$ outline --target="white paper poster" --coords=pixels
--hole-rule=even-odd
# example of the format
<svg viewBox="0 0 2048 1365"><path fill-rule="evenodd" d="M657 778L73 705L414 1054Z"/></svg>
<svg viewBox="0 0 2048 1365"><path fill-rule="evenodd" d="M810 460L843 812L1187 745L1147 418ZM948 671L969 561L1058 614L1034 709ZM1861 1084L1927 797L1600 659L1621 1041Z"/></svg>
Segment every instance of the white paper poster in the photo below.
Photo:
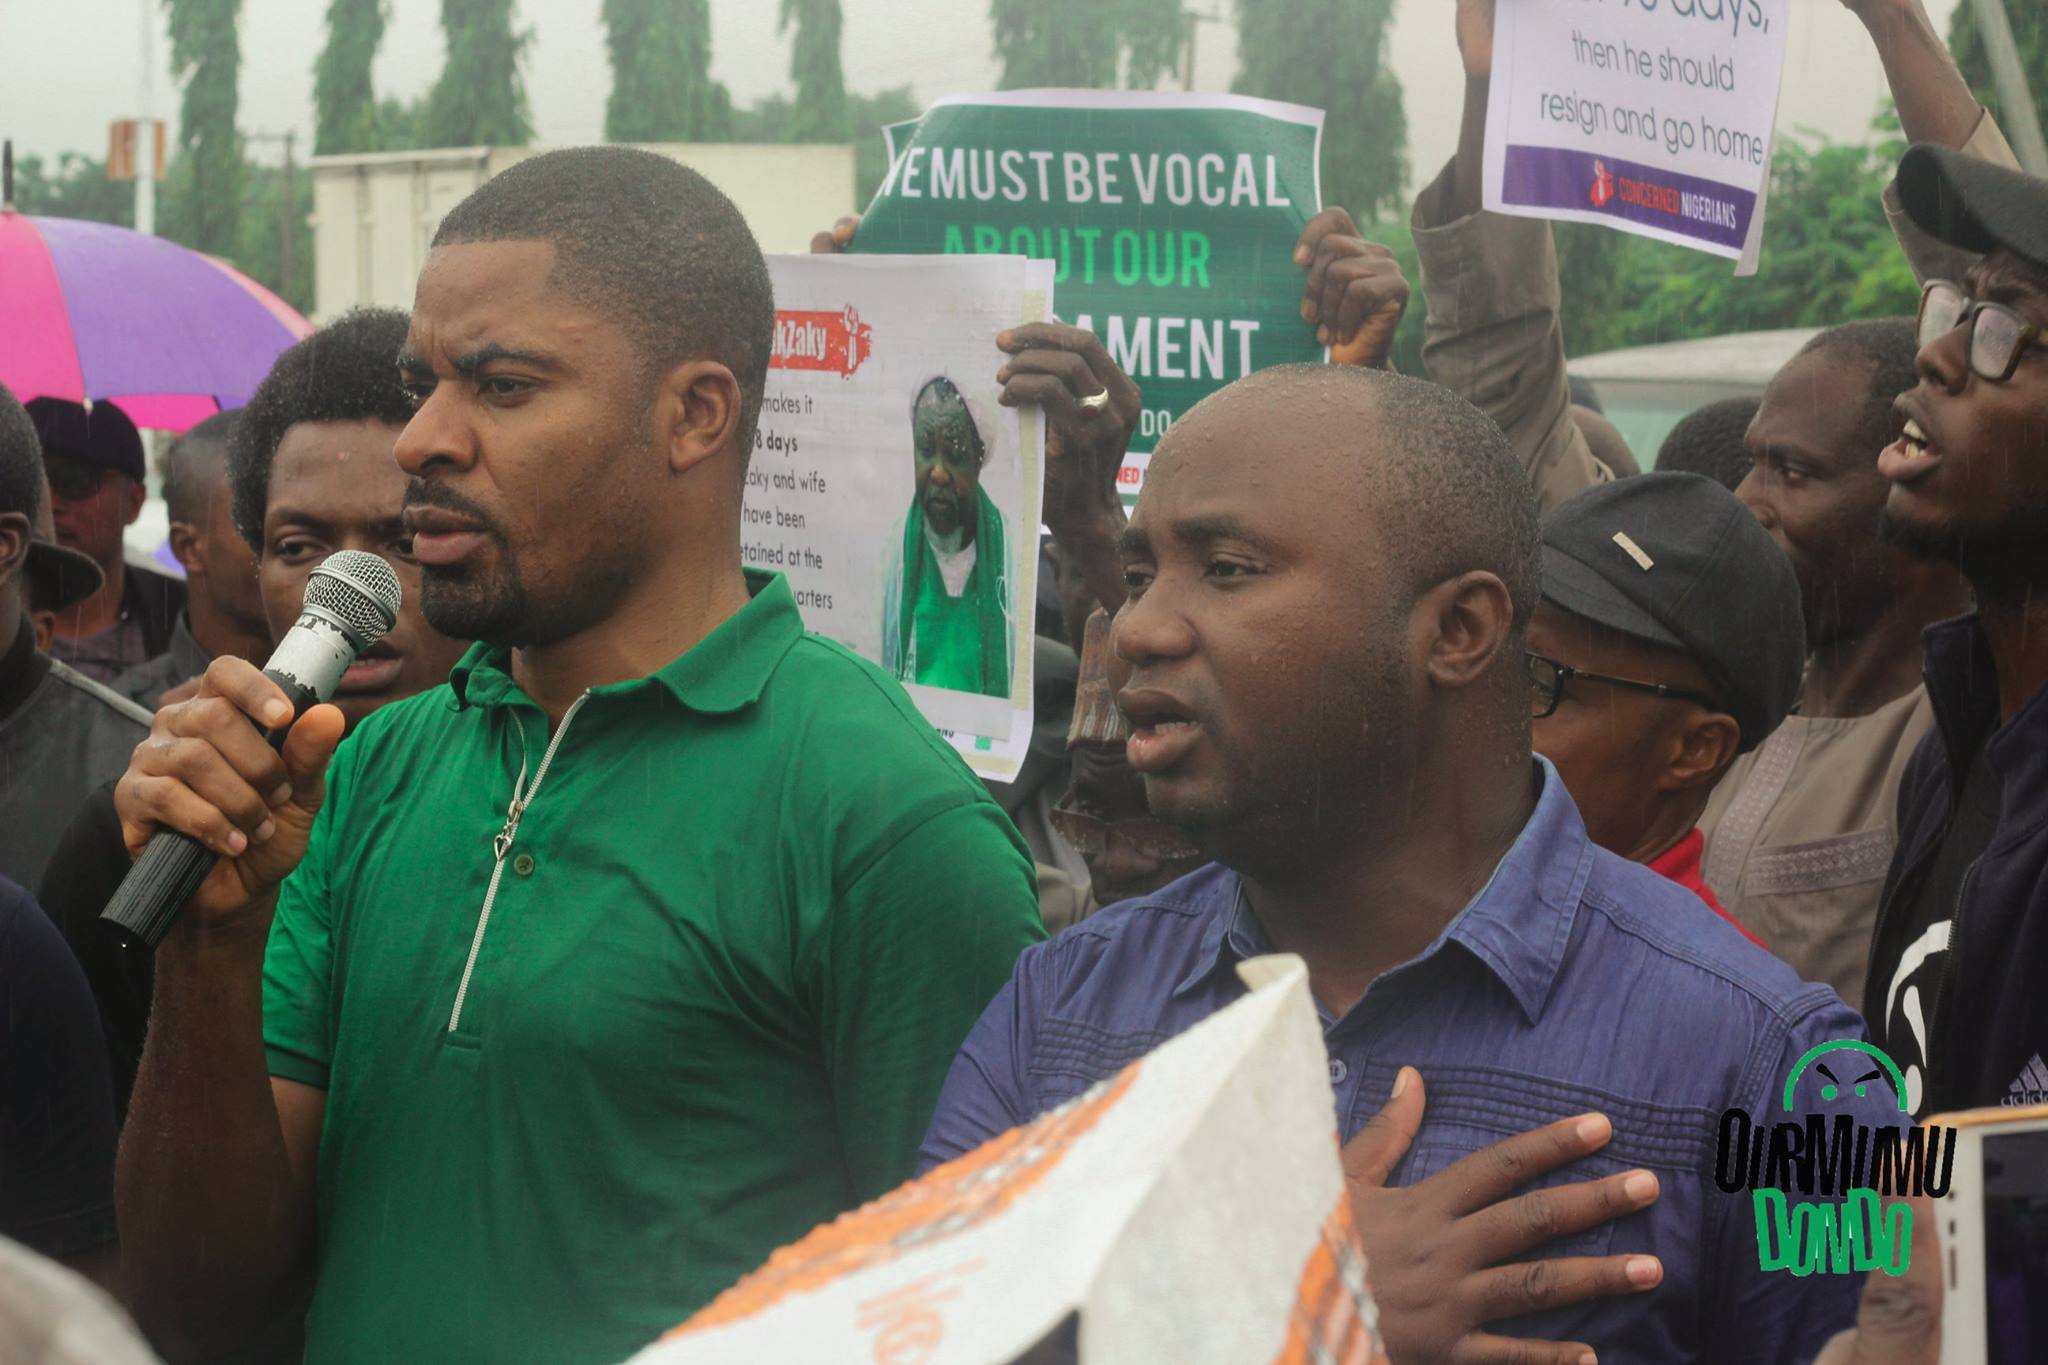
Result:
<svg viewBox="0 0 2048 1365"><path fill-rule="evenodd" d="M1076 1359L1083 1365L1367 1365L1378 1358L1377 1321L1341 1170L1326 1050L1300 958L1272 955L1238 967L1251 993L1065 1104L778 1250L765 1265L638 1356L631 1365L874 1365L990 1365Z"/></svg>
<svg viewBox="0 0 2048 1365"><path fill-rule="evenodd" d="M1763 222L1791 0L1498 0L1485 156L1485 207L1506 214L1595 222L1739 260L1738 274L1754 272Z"/></svg>
<svg viewBox="0 0 2048 1365"><path fill-rule="evenodd" d="M1043 426L1038 410L1001 407L995 377L1006 358L994 343L999 331L1050 316L1052 265L1015 256L769 256L777 307L776 335L743 508L742 555L746 563L786 574L808 627L889 670L980 775L1006 781L1016 776L1031 734L1033 633L1043 477Z"/></svg>

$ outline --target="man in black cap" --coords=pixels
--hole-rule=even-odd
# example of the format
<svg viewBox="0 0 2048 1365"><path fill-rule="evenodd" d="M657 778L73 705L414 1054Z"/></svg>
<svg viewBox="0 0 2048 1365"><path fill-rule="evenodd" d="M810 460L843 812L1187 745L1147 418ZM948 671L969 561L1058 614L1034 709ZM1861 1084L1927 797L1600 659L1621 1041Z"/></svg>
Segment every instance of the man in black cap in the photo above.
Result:
<svg viewBox="0 0 2048 1365"><path fill-rule="evenodd" d="M1878 916L1865 1008L1881 1044L1902 1067L1915 1113L1991 1104L2032 1104L2048 1100L2048 997L2039 987L2048 958L2048 648L2048 352L2048 182L1935 146L1919 145L1902 159L1896 186L1914 225L1943 243L1980 256L1960 280L1927 280L1919 312L1919 384L1899 399L1905 434L1879 456L1879 470L1892 484L1883 510L1886 537L1918 554L1956 565L1978 602L1976 612L1927 630L1924 669L1936 725L1916 751L1901 785L1899 838Z"/></svg>
<svg viewBox="0 0 2048 1365"><path fill-rule="evenodd" d="M1695 474L1657 473L1593 488L1566 500L1546 518L1542 532L1542 596L1528 629L1533 747L1556 765L1595 843L1686 886L1731 921L1700 874L1703 838L1697 826L1714 785L1739 755L1756 747L1783 719L1797 694L1805 653L1800 591L1790 562L1741 502L1713 480Z"/></svg>
<svg viewBox="0 0 2048 1365"><path fill-rule="evenodd" d="M26 886L36 886L60 834L89 791L125 770L131 751L148 733L149 716L141 708L38 651L25 600L32 590L42 604L61 608L82 593L99 589L99 568L90 558L48 542L49 512L36 428L9 390L0 385L0 873Z"/></svg>
<svg viewBox="0 0 2048 1365"><path fill-rule="evenodd" d="M111 402L95 403L90 410L67 400L39 396L26 405L40 441L50 487L58 542L88 555L102 570L102 586L58 615L52 656L91 678L106 683L167 649L187 594L179 580L124 562L123 532L138 519L146 499L144 455L140 434L129 417Z"/></svg>

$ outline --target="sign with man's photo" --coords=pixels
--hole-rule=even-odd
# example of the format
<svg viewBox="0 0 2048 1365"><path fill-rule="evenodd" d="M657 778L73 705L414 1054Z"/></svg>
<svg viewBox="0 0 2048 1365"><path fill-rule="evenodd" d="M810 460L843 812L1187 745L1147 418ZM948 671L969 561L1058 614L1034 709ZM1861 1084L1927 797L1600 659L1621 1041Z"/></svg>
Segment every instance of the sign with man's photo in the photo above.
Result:
<svg viewBox="0 0 2048 1365"><path fill-rule="evenodd" d="M1003 781L1015 777L1031 730L1032 641L1043 470L1043 428L1038 412L999 406L997 333L1049 314L1051 266L1016 256L914 257L769 257L777 304L776 335L743 508L742 559L786 574L808 627L889 670L978 773Z"/></svg>

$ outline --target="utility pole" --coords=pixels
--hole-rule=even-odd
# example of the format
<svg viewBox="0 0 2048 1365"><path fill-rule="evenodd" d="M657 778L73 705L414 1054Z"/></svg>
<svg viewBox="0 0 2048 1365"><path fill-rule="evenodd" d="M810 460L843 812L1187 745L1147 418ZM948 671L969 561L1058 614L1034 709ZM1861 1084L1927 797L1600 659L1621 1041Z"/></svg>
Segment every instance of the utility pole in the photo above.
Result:
<svg viewBox="0 0 2048 1365"><path fill-rule="evenodd" d="M138 0L141 21L140 32L142 66L141 79L141 107L135 134L134 228L145 235L154 233L155 203L155 172L156 123L153 106L154 38L156 10L153 0Z"/></svg>
<svg viewBox="0 0 2048 1365"><path fill-rule="evenodd" d="M2035 176L2048 176L2048 144L2044 144L2042 128L2017 51L2017 47L2003 0L1972 0L1999 98L2001 121L2023 168Z"/></svg>
<svg viewBox="0 0 2048 1365"><path fill-rule="evenodd" d="M1182 14L1184 29L1181 70L1183 91L1191 91L1193 87L1198 28L1201 23L1222 23L1222 16L1186 8Z"/></svg>

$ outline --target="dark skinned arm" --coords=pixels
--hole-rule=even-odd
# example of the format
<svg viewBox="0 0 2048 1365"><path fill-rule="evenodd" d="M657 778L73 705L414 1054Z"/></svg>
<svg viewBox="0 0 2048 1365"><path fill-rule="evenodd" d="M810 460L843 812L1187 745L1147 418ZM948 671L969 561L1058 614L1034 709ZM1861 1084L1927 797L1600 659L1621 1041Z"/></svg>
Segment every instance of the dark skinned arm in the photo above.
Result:
<svg viewBox="0 0 2048 1365"><path fill-rule="evenodd" d="M1000 333L996 344L1009 357L996 376L1003 388L997 400L1006 406L1039 405L1046 421L1045 523L1072 567L1103 607L1114 613L1124 600L1125 586L1115 544L1126 520L1115 482L1142 407L1139 388L1114 362L1091 331L1058 323L1031 323ZM1096 409L1082 405L1081 399L1107 392L1108 403Z"/></svg>
<svg viewBox="0 0 2048 1365"><path fill-rule="evenodd" d="M313 821L325 797L325 769L343 728L339 711L317 706L294 726L281 756L272 752L250 721L274 725L291 714L280 690L246 661L222 657L212 664L196 697L162 708L115 790L124 841L135 855L159 828L183 829L223 856L158 949L152 1015L116 1166L116 1203L128 1296L137 1319L172 1359L201 1358L261 1341L289 1316L311 1282L315 1226L314 1173L325 1095L319 1089L269 1076L262 1033L262 968L278 885L303 857Z"/></svg>

